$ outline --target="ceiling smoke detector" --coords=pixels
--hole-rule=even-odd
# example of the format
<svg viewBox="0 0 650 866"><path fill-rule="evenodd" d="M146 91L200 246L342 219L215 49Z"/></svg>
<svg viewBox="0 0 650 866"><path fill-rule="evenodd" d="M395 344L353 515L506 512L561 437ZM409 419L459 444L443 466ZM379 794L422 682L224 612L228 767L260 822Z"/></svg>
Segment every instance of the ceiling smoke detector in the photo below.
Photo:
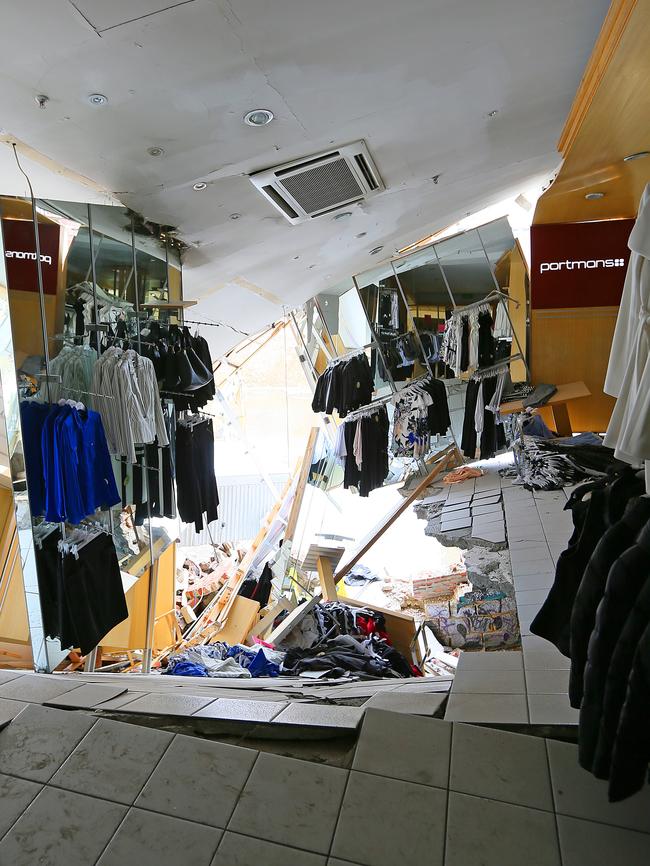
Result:
<svg viewBox="0 0 650 866"><path fill-rule="evenodd" d="M291 224L296 225L335 211L370 197L384 190L384 184L364 142L360 141L352 144L287 163L250 175L250 180L259 191Z"/></svg>
<svg viewBox="0 0 650 866"><path fill-rule="evenodd" d="M269 124L274 118L273 112L267 109L254 109L246 114L243 119L246 124L250 126L257 127L263 126Z"/></svg>

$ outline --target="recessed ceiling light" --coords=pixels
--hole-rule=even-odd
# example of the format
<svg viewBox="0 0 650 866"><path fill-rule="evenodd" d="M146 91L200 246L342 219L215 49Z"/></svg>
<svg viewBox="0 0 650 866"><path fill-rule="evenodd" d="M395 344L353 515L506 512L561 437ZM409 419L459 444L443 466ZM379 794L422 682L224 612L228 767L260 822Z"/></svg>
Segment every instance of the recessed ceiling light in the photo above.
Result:
<svg viewBox="0 0 650 866"><path fill-rule="evenodd" d="M587 200L598 200L604 198L605 194L606 193L600 192L593 192L585 194L585 198Z"/></svg>
<svg viewBox="0 0 650 866"><path fill-rule="evenodd" d="M147 149L148 154L153 157L158 157L163 156L165 152L163 148L158 146L153 146Z"/></svg>
<svg viewBox="0 0 650 866"><path fill-rule="evenodd" d="M267 109L256 109L248 112L244 117L244 122L248 125L256 127L267 125L275 118L273 112Z"/></svg>
<svg viewBox="0 0 650 866"><path fill-rule="evenodd" d="M233 220L238 220L241 216L241 214L237 213L234 213L230 214L230 219Z"/></svg>
<svg viewBox="0 0 650 866"><path fill-rule="evenodd" d="M345 211L334 215L333 220L339 220L346 219L352 216L352 212L350 211Z"/></svg>
<svg viewBox="0 0 650 866"><path fill-rule="evenodd" d="M384 247L382 246L384 245L379 245L369 251L370 256L371 255L375 255L382 251Z"/></svg>
<svg viewBox="0 0 650 866"><path fill-rule="evenodd" d="M193 185L193 189L196 191L202 191L206 189L207 187L207 183L205 182L198 182Z"/></svg>
<svg viewBox="0 0 650 866"><path fill-rule="evenodd" d="M96 106L102 106L107 104L109 100L105 95L98 93L93 93L88 96L88 101L91 105Z"/></svg>
<svg viewBox="0 0 650 866"><path fill-rule="evenodd" d="M644 158L650 155L650 151L641 151L630 154L624 157L623 162L629 162Z"/></svg>

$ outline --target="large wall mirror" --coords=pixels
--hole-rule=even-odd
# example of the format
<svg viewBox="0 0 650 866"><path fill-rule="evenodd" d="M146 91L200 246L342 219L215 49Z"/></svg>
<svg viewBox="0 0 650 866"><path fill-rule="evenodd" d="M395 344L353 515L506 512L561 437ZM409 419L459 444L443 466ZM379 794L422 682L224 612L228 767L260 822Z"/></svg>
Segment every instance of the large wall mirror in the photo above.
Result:
<svg viewBox="0 0 650 866"><path fill-rule="evenodd" d="M116 364L143 357L160 364L160 331L182 333L183 317L181 252L174 238L122 207L1 197L2 254L0 327L3 423L1 427L0 529L8 524L2 543L4 569L0 586L0 667L10 642L24 647L29 665L46 672L68 665L94 670L99 658L115 659L115 668L149 671L154 653L175 641L174 548L176 506L171 482L166 484L171 457L159 445L174 417L172 392L164 398L154 445L134 445L131 456L118 447L107 449L101 477L92 475L92 485L105 484L107 495L91 509L83 487L102 461L65 465L56 481L49 467L59 462L57 447L77 436L96 436L90 424L92 412L102 418L104 435L118 414L115 393L103 385L96 371L109 355ZM17 555L12 560L11 522L14 518ZM95 438L87 453L101 454ZM93 574L100 581L92 592L88 588ZM101 574L107 560L112 564L110 574Z"/></svg>

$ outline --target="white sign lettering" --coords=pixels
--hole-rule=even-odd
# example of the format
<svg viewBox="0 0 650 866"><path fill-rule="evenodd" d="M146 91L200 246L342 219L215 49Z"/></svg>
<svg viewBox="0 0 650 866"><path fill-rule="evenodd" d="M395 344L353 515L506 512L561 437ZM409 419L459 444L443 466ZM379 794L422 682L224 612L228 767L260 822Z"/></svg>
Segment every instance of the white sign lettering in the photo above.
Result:
<svg viewBox="0 0 650 866"><path fill-rule="evenodd" d="M8 258L23 259L37 261L37 252L9 250L5 250L5 257ZM42 263L52 265L52 259L50 255L41 254L40 259Z"/></svg>
<svg viewBox="0 0 650 866"><path fill-rule="evenodd" d="M551 262L544 262L540 263L540 273L555 271L582 269L613 268L624 267L626 261L622 258L607 259L570 260Z"/></svg>

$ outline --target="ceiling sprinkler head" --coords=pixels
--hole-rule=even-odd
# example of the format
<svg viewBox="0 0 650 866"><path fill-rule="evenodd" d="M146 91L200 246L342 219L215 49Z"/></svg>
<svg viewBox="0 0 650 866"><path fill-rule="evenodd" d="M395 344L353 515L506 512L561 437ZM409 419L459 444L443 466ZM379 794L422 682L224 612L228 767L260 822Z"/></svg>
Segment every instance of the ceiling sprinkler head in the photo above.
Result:
<svg viewBox="0 0 650 866"><path fill-rule="evenodd" d="M205 182L198 182L194 184L193 185L193 190L198 191L202 191L206 189L207 187L207 183Z"/></svg>
<svg viewBox="0 0 650 866"><path fill-rule="evenodd" d="M379 245L370 250L369 253L371 255L375 255L382 251L383 249L383 245Z"/></svg>
<svg viewBox="0 0 650 866"><path fill-rule="evenodd" d="M35 101L39 107L39 108L44 109L49 101L49 96L42 94L35 96Z"/></svg>
<svg viewBox="0 0 650 866"><path fill-rule="evenodd" d="M159 146L153 146L147 149L147 153L152 157L159 157L163 156L165 152L163 148Z"/></svg>
<svg viewBox="0 0 650 866"><path fill-rule="evenodd" d="M102 106L108 104L108 99L105 95L98 93L93 93L88 96L88 101L91 105L96 106Z"/></svg>

